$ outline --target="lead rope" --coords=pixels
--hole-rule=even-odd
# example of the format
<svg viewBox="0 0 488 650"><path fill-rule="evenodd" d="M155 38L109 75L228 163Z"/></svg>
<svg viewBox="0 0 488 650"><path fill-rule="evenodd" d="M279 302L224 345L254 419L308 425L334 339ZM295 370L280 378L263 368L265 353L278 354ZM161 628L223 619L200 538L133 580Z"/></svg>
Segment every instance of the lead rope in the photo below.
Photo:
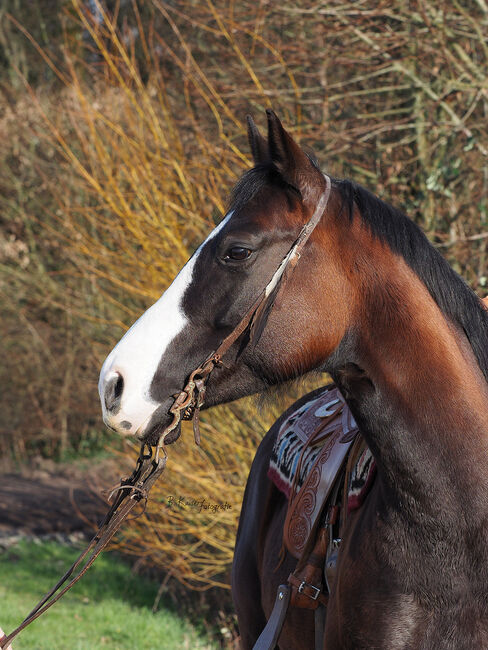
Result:
<svg viewBox="0 0 488 650"><path fill-rule="evenodd" d="M46 594L18 627L11 633L0 640L0 648L6 648L20 632L48 609L68 591L86 572L100 553L107 545L132 510L142 499L146 500L150 489L165 468L167 457L165 451L162 456L158 449L149 447L146 453L146 445L142 445L135 469L130 477L121 480L120 486L115 489L118 493L112 505L99 529L86 548L55 586ZM69 580L73 573L81 566L80 570Z"/></svg>
<svg viewBox="0 0 488 650"><path fill-rule="evenodd" d="M133 474L128 479L122 479L120 484L111 494L118 493L110 509L95 536L66 573L14 631L0 640L0 648L5 648L27 626L47 610L58 600L83 576L99 554L107 545L135 506L143 499L147 500L149 490L164 470L167 459L165 448L165 441L168 435L175 430L182 419L193 420L195 443L200 445L199 412L204 403L207 382L209 376L215 367L220 364L223 356L248 327L252 330L254 318L258 312L262 312L269 300L274 300L277 289L287 269L293 270L298 262L302 249L325 211L331 191L331 179L324 174L326 186L309 221L305 224L289 251L280 264L270 281L233 331L226 337L215 351L197 368L192 372L184 389L177 395L173 404L169 410L173 417L172 422L165 428L156 447L152 447L142 444ZM76 575L65 585L74 572L83 562L88 558Z"/></svg>

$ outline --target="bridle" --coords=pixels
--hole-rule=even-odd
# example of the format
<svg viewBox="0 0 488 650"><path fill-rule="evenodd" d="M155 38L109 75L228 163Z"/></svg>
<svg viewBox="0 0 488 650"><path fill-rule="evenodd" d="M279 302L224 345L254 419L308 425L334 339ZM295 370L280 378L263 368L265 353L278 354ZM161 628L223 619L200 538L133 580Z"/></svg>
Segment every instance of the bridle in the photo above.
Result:
<svg viewBox="0 0 488 650"><path fill-rule="evenodd" d="M173 404L169 411L173 416L173 420L166 428L161 435L158 447L164 445L166 437L171 434L182 420L193 420L195 440L196 444L200 445L199 418L199 412L204 402L207 382L210 375L216 366L220 365L222 358L245 331L249 328L249 342L257 343L259 335L255 332L257 320L264 312L268 312L271 305L276 297L278 291L283 285L285 280L297 264L304 247L323 214L328 203L331 189L331 179L324 174L326 187L319 199L313 214L309 221L304 225L297 238L280 264L269 282L232 332L223 340L215 351L211 353L203 363L191 373L185 388L177 395Z"/></svg>
<svg viewBox="0 0 488 650"><path fill-rule="evenodd" d="M278 293L297 264L304 246L323 215L329 200L331 189L331 179L324 174L326 186L318 201L312 217L304 226L269 282L235 328L206 359L203 363L192 372L184 388L175 398L173 404L169 410L173 417L171 423L164 429L156 446L152 447L143 442L133 473L127 478L121 480L120 485L113 490L110 497L116 492L115 499L97 532L85 550L53 588L36 606L18 627L11 633L0 640L0 648L6 648L20 632L49 608L83 576L99 554L107 545L133 509L143 499L147 501L149 490L164 470L167 459L165 441L183 420L193 420L195 443L200 445L199 413L204 403L207 383L210 374L221 362L222 358L245 331L249 329L249 338L246 344L252 342L256 343L265 324L267 316Z"/></svg>

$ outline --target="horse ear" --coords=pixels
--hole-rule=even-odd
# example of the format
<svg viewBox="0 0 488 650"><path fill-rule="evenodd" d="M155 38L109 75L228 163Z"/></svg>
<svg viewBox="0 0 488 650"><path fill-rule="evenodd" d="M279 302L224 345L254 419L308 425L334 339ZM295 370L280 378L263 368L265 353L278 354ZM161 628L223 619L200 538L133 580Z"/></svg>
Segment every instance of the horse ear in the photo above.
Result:
<svg viewBox="0 0 488 650"><path fill-rule="evenodd" d="M269 161L268 143L264 137L260 133L251 116L247 114L248 139L255 165L261 164Z"/></svg>
<svg viewBox="0 0 488 650"><path fill-rule="evenodd" d="M324 191L325 183L323 176L307 155L282 126L281 122L274 112L267 109L269 154L271 159L285 181L299 190L303 200L306 204L315 205L320 195Z"/></svg>

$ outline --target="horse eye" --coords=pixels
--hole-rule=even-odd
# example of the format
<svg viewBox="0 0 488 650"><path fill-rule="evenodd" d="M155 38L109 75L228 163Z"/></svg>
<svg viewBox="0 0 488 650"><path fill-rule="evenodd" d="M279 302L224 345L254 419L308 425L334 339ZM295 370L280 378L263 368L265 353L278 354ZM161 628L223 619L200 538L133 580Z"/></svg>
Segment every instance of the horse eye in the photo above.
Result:
<svg viewBox="0 0 488 650"><path fill-rule="evenodd" d="M234 246L228 250L223 258L225 259L238 261L242 261L250 257L252 250L244 247L238 246Z"/></svg>

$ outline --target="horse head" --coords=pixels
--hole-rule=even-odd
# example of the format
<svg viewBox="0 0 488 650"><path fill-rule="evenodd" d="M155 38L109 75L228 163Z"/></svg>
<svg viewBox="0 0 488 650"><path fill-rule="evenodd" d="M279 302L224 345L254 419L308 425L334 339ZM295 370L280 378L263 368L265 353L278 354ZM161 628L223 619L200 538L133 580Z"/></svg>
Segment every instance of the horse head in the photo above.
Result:
<svg viewBox="0 0 488 650"><path fill-rule="evenodd" d="M249 345L249 331L240 335L208 379L204 406L208 407L252 394L319 368L342 339L349 317L351 288L346 275L337 271L340 265L338 249L327 232L327 214L337 212L338 203L332 194L325 210L324 194L330 181L287 132L273 112L268 110L268 137L264 138L249 117L248 134L255 166L242 176L233 191L228 213L195 252L157 302L136 321L108 356L102 367L99 384L104 420L109 427L123 434L132 434L153 445L171 419L169 409L192 371L210 355L238 324L271 280L312 215L318 211L319 222L300 254L300 261L279 292L276 286L272 300L268 296L258 322L253 323L257 334Z"/></svg>

